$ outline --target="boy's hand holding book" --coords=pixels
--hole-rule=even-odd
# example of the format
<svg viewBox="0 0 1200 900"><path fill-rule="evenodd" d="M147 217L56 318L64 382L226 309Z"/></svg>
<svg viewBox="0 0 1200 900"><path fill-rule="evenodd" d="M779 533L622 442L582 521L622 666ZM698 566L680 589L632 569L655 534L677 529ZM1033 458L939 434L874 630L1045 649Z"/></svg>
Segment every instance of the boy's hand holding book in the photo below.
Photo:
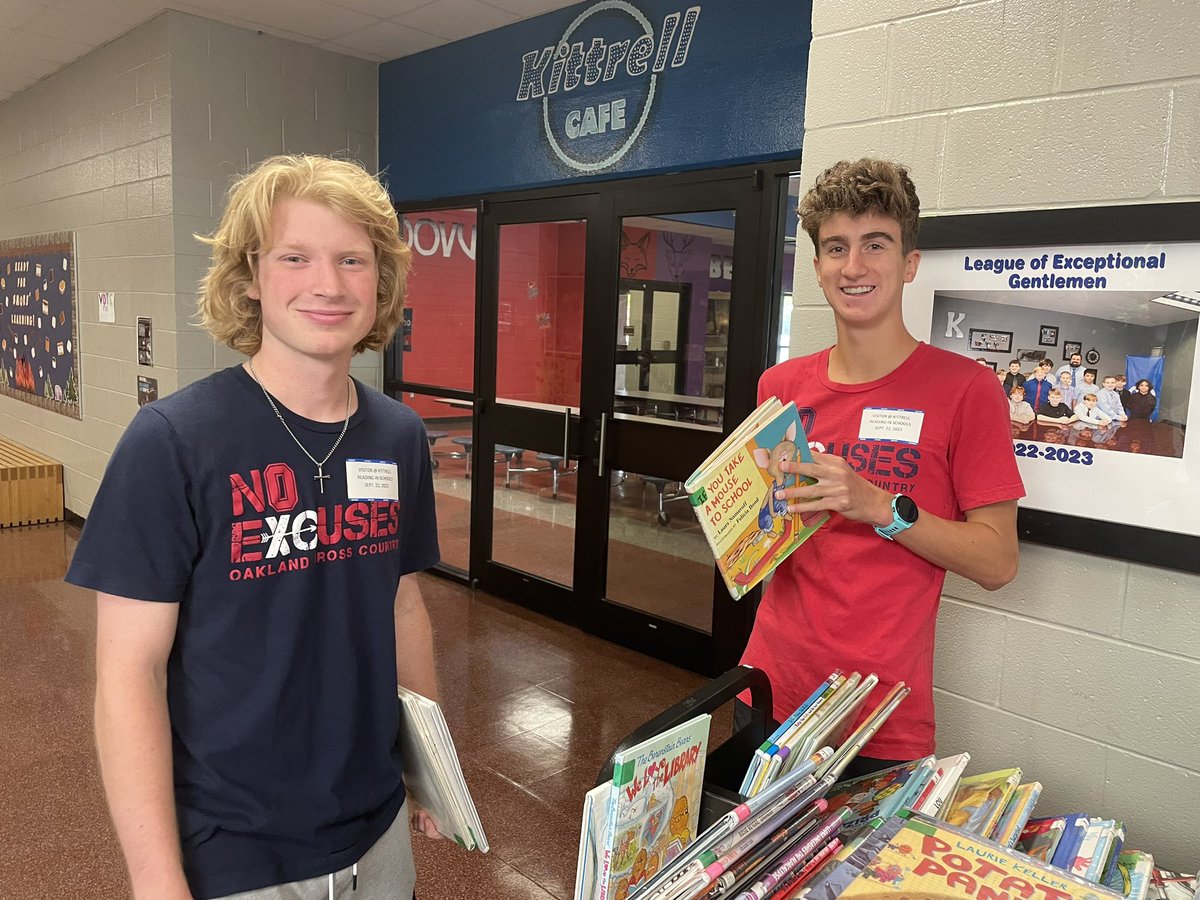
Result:
<svg viewBox="0 0 1200 900"><path fill-rule="evenodd" d="M427 838L435 840L443 840L447 837L441 833L432 817L425 809L418 805L414 798L409 797L409 801L411 809L410 823L412 830L423 835Z"/></svg>
<svg viewBox="0 0 1200 900"><path fill-rule="evenodd" d="M796 484L776 492L776 496L788 502L788 512L805 514L822 511L832 511L854 521L861 521L874 526L886 526L892 523L892 495L856 473L842 457L831 454L812 452L812 462L786 461L781 467L784 473L815 480L817 484L808 484L798 480Z"/></svg>

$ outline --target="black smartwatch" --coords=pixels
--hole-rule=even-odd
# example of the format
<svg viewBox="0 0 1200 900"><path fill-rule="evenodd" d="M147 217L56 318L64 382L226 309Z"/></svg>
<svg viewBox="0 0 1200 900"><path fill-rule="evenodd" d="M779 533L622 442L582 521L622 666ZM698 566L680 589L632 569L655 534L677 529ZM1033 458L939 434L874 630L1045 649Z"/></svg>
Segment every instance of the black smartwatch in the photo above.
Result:
<svg viewBox="0 0 1200 900"><path fill-rule="evenodd" d="M916 504L907 494L897 494L893 497L891 506L893 517L892 522L885 526L875 526L875 531L882 537L891 540L898 534L911 527L918 520L919 510Z"/></svg>

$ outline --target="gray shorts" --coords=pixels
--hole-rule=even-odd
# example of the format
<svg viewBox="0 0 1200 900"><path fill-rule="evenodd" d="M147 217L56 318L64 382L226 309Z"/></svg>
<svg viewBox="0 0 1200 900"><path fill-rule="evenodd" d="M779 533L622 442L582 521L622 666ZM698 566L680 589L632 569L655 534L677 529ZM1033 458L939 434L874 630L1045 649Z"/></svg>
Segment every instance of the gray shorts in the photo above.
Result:
<svg viewBox="0 0 1200 900"><path fill-rule="evenodd" d="M409 900L414 896L415 872L412 854L408 804L406 800L393 824L357 863L357 889L352 891L353 867L348 867L333 873L333 897L337 900ZM331 896L329 875L229 895L221 900L327 900Z"/></svg>

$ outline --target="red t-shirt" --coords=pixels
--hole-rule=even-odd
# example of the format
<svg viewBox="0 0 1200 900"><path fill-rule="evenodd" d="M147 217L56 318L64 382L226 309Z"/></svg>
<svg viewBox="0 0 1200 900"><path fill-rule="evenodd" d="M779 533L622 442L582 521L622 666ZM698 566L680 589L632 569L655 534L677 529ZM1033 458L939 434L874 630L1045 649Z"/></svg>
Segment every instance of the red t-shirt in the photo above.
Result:
<svg viewBox="0 0 1200 900"><path fill-rule="evenodd" d="M765 670L772 682L775 719L784 720L835 668L879 675L879 684L859 713L860 722L900 679L913 689L864 751L866 757L911 760L934 752L935 733L932 682L935 623L945 571L897 543L881 538L869 524L851 521L835 513L806 543L779 566L765 592L742 662ZM1013 449L1007 405L993 372L972 360L922 343L896 370L874 382L850 385L833 383L828 376L829 349L771 367L759 380L759 402L772 395L796 402L812 449L844 457L856 472L889 492L910 494L922 512L962 521L964 511L1025 495Z"/></svg>

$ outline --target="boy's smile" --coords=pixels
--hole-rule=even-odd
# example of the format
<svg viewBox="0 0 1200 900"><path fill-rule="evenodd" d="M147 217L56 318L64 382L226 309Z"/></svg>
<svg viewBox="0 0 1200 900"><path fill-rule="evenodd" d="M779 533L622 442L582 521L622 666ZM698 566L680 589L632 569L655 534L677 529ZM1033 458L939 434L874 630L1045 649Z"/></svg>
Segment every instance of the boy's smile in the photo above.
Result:
<svg viewBox="0 0 1200 900"><path fill-rule="evenodd" d="M900 224L892 218L872 212L857 216L839 211L820 224L818 250L814 265L818 282L835 314L840 320L858 325L865 325L893 315L899 316L903 286L915 277L920 257L919 251L903 253Z"/></svg>

